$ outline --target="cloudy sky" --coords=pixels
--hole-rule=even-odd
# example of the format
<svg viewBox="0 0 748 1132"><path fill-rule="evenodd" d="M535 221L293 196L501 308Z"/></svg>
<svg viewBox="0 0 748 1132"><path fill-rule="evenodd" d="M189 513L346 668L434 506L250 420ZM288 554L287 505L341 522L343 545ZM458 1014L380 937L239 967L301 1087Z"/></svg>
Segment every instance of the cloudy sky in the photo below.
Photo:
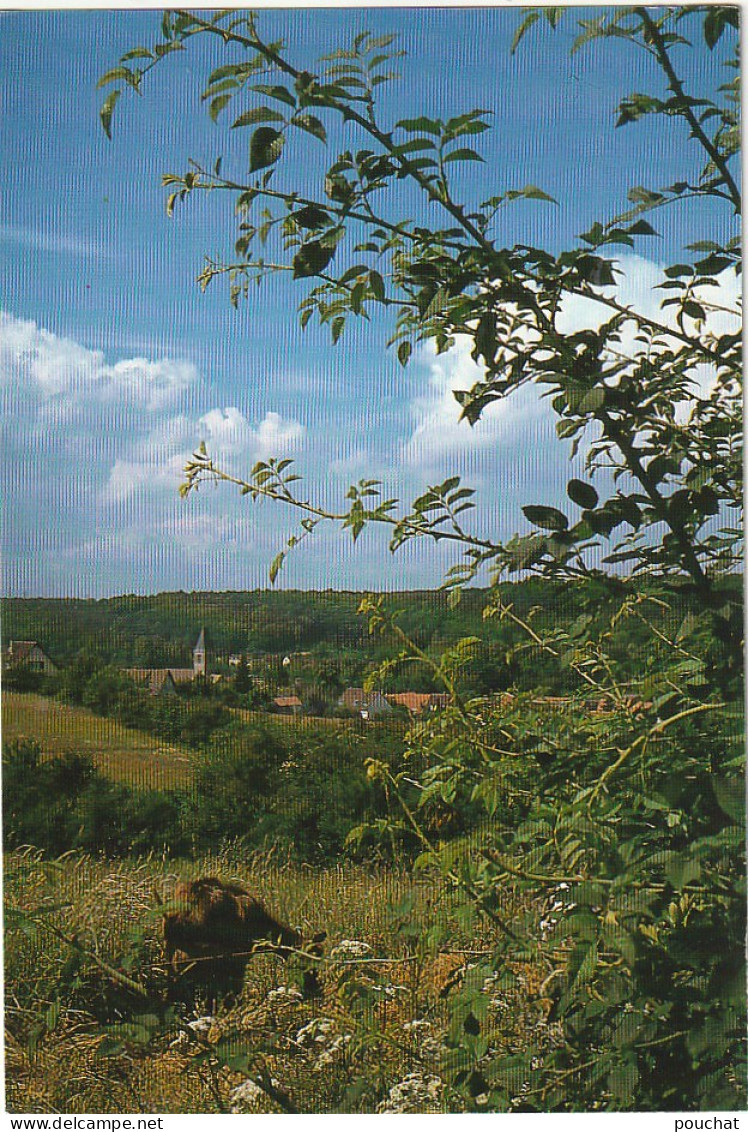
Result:
<svg viewBox="0 0 748 1132"><path fill-rule="evenodd" d="M205 255L229 254L234 236L227 201L196 201L167 218L160 174L185 171L188 156L210 163L240 143L210 121L199 98L208 70L226 60L206 46L172 59L137 98L120 100L111 143L100 128L98 78L130 48L159 39L158 13L102 10L0 13L3 189L0 217L0 394L3 400L3 581L6 594L91 596L172 589L246 589L268 585L268 565L299 521L280 507L253 503L223 488L180 499L183 465L202 440L219 463L240 475L268 456L291 456L316 496L341 501L349 483L363 477L383 479L388 494L406 499L455 471L479 491L475 526L500 538L527 527L519 507L524 503L561 501L569 467L545 406L530 392L492 409L473 431L459 420L453 390L470 386L479 375L463 342L441 358L422 348L404 372L385 346L391 327L386 321L352 324L334 348L325 329L299 330L294 310L304 290L279 282L263 287L235 311L219 282L202 295L195 282ZM617 43L569 57L572 30L530 35L515 57L508 52L520 12L497 6L490 9L309 9L263 13L266 38L285 38L292 58L311 69L318 56L350 41L362 28L399 34L401 81L383 103L384 120L424 114L446 117L479 106L493 112L494 129L480 139L487 162L463 180L468 201L535 182L560 202L519 206L507 222L506 239L558 248L623 205L631 184L665 185L695 170L699 156L678 133L665 145L645 125L614 131L614 108L621 95L653 86L640 58ZM355 546L334 531L317 535L290 559L279 584L292 587L397 588L437 585L451 560L432 546L406 547L393 559L380 532L367 532ZM681 215L621 261L623 299L652 302L652 288L684 237L694 238L696 219ZM722 80L714 59L701 48L686 67L696 82ZM595 317L579 307L566 313L573 326Z"/></svg>

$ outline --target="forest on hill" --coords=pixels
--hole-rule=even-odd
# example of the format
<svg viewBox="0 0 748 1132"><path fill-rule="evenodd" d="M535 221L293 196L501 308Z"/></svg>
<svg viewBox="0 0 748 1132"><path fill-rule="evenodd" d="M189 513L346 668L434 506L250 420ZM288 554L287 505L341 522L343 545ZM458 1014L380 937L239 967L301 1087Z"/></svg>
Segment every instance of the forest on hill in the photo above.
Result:
<svg viewBox="0 0 748 1132"><path fill-rule="evenodd" d="M9 598L2 603L5 639L37 639L57 662L66 663L82 650L95 650L109 664L155 665L182 664L189 660L198 631L204 627L215 656L243 653L250 655L306 651L367 650L369 642L367 622L357 613L364 593L340 591L258 590L220 592L172 592L146 596L126 595L101 599L49 598ZM451 608L445 591L433 590L392 593L386 598L392 609L401 611L403 628L423 645L438 647L481 632L486 590L466 589L458 606ZM547 583L532 580L512 587L512 599L526 609L545 602L549 595Z"/></svg>
<svg viewBox="0 0 748 1132"><path fill-rule="evenodd" d="M358 612L364 593L338 591L258 590L219 592L172 592L146 596L126 595L100 599L50 598L5 598L1 604L4 640L37 640L57 665L66 666L82 654L94 654L103 665L153 667L190 665L191 652L200 629L205 628L213 667L226 667L229 655L245 654L248 658L307 652L320 660L333 657L343 664L377 663L393 653L392 642L370 636L367 618ZM408 638L433 655L468 637L500 659L503 667L518 635L509 621L484 616L487 603L498 597L523 619L529 616L541 631L571 627L581 618L603 616L611 596L592 580L581 584L531 578L517 582L506 582L492 589L466 587L456 605L445 590L391 592L383 600ZM663 627L676 628L690 612L687 598L680 594L670 609L654 611ZM634 659L639 651L640 626L633 619L620 629L621 653ZM737 575L723 583L726 595L739 599L743 579ZM542 657L534 657L532 675L536 685L543 682ZM507 672L495 679L498 688L507 685Z"/></svg>

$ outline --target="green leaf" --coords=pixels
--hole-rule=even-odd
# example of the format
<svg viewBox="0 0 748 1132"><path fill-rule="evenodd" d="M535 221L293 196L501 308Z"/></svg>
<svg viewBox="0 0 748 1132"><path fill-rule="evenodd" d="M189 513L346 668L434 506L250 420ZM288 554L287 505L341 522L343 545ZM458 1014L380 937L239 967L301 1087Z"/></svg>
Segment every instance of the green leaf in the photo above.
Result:
<svg viewBox="0 0 748 1132"><path fill-rule="evenodd" d="M525 198L543 200L556 204L558 203L556 199L537 186L531 184L523 187L521 190L517 190L518 195Z"/></svg>
<svg viewBox="0 0 748 1132"><path fill-rule="evenodd" d="M635 1063L630 1063L619 1066L612 1070L608 1076L608 1086L614 1099L627 1109L636 1093L636 1089L639 1079L639 1071Z"/></svg>
<svg viewBox="0 0 748 1132"><path fill-rule="evenodd" d="M599 498L597 491L592 485L578 479L571 479L567 486L567 494L572 501L584 509L591 509L597 506Z"/></svg>
<svg viewBox="0 0 748 1132"><path fill-rule="evenodd" d="M553 507L530 505L522 506L522 511L528 520L535 525L547 530L558 531L566 530L568 526L568 518L559 510Z"/></svg>
<svg viewBox="0 0 748 1132"><path fill-rule="evenodd" d="M531 12L519 26L516 31L510 47L510 53L514 54L519 44L529 28L541 18L540 12L536 10Z"/></svg>
<svg viewBox="0 0 748 1132"><path fill-rule="evenodd" d="M292 212L292 217L298 226L304 229L317 229L328 226L332 224L332 220L326 211L316 206L310 205Z"/></svg>
<svg viewBox="0 0 748 1132"><path fill-rule="evenodd" d="M615 284L615 278L612 263L600 257L589 255L581 255L576 262L576 267L581 279L597 286L610 286Z"/></svg>
<svg viewBox="0 0 748 1132"><path fill-rule="evenodd" d="M135 75L131 69L124 67L117 67L104 74L99 80L97 84L97 90L106 85L115 81L124 81L132 84Z"/></svg>
<svg viewBox="0 0 748 1132"><path fill-rule="evenodd" d="M343 176L336 174L328 175L325 179L324 187L326 194L334 201L345 204L350 204L353 200L355 196L355 191L351 183Z"/></svg>
<svg viewBox="0 0 748 1132"><path fill-rule="evenodd" d="M336 247L323 246L319 241L312 241L302 246L293 259L293 279L305 278L317 275L329 264L335 253Z"/></svg>
<svg viewBox="0 0 748 1132"><path fill-rule="evenodd" d="M468 148L460 148L451 152L443 158L443 164L454 161L474 161L483 162L484 158L475 151Z"/></svg>
<svg viewBox="0 0 748 1132"><path fill-rule="evenodd" d="M137 47L122 56L122 61L138 58L145 58L152 59L153 55L151 51L143 47Z"/></svg>
<svg viewBox="0 0 748 1132"><path fill-rule="evenodd" d="M285 116L281 113L269 107L262 106L247 111L234 121L231 127L232 129L239 128L252 124L269 121L286 122Z"/></svg>
<svg viewBox="0 0 748 1132"><path fill-rule="evenodd" d="M324 143L328 140L325 128L320 119L313 115L309 114L298 115L292 119L292 124L304 130L317 138Z"/></svg>
<svg viewBox="0 0 748 1132"><path fill-rule="evenodd" d="M738 8L715 5L709 9L705 18L703 27L704 39L710 50L714 48L724 32L725 27L729 25L735 28L739 28Z"/></svg>
<svg viewBox="0 0 748 1132"><path fill-rule="evenodd" d="M426 149L435 149L436 145L432 140L425 138L416 138L404 143L393 147L392 152L397 156L403 156Z"/></svg>
<svg viewBox="0 0 748 1132"><path fill-rule="evenodd" d="M745 784L743 778L720 778L712 777L711 783L717 802L721 810L736 823L741 824L745 821L746 798L745 793Z"/></svg>
<svg viewBox="0 0 748 1132"><path fill-rule="evenodd" d="M701 865L689 852L676 854L668 863L665 871L667 878L677 891L682 890L684 886L695 880L699 879L701 875Z"/></svg>
<svg viewBox="0 0 748 1132"><path fill-rule="evenodd" d="M296 99L292 93L285 87L278 85L255 84L251 87L255 92L264 94L295 108L296 106Z"/></svg>
<svg viewBox="0 0 748 1132"><path fill-rule="evenodd" d="M583 398L579 406L579 412L584 413L596 413L602 408L605 402L605 389L601 386L594 386Z"/></svg>
<svg viewBox="0 0 748 1132"><path fill-rule="evenodd" d="M419 132L423 131L437 136L441 136L443 126L441 122L424 117L414 119L408 119L397 122L395 128L401 128L409 132Z"/></svg>
<svg viewBox="0 0 748 1132"><path fill-rule="evenodd" d="M412 345L410 341L405 340L398 345L397 355L400 363L404 368L407 364L412 352Z"/></svg>
<svg viewBox="0 0 748 1132"><path fill-rule="evenodd" d="M659 235L653 227L646 220L639 220L627 229L628 235L644 235L655 236Z"/></svg>
<svg viewBox="0 0 748 1132"><path fill-rule="evenodd" d="M269 569L269 579L272 585L275 583L278 574L284 562L287 552L281 551L275 557Z"/></svg>
<svg viewBox="0 0 748 1132"><path fill-rule="evenodd" d="M108 138L111 140L111 120L114 107L121 94L121 90L115 88L108 96L101 108L100 113L100 117L103 128Z"/></svg>
<svg viewBox="0 0 748 1132"><path fill-rule="evenodd" d="M385 285L382 276L376 270L370 270L368 279L370 288L373 295L377 300L382 301L385 297Z"/></svg>
<svg viewBox="0 0 748 1132"><path fill-rule="evenodd" d="M212 121L216 121L219 114L231 100L232 96L231 94L223 94L213 99L210 105L209 111L209 115Z"/></svg>
<svg viewBox="0 0 748 1132"><path fill-rule="evenodd" d="M253 133L250 145L250 173L274 164L279 158L285 143L285 138L283 134L271 127L260 127Z"/></svg>

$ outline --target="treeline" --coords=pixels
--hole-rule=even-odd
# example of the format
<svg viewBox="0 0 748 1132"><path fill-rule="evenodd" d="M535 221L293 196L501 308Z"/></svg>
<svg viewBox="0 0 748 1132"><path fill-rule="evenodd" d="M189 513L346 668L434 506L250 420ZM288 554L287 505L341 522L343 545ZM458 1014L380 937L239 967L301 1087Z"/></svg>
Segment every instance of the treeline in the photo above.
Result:
<svg viewBox="0 0 748 1132"><path fill-rule="evenodd" d="M27 740L10 741L3 746L3 839L6 850L29 844L54 856L77 850L116 856L166 852L171 857L191 857L230 843L240 843L249 849L275 847L308 862L332 860L345 852L347 834L361 823L374 823L388 812L385 790L365 773L368 756L394 764L402 756L402 730L379 725L365 733L349 727L334 731L311 726L291 730L280 725L250 726L234 722L215 734L211 743L196 759L192 783L183 787L164 790L137 788L114 782L97 771L89 755L74 751L50 759L44 756L38 744ZM399 848L393 842L378 853Z"/></svg>
<svg viewBox="0 0 748 1132"><path fill-rule="evenodd" d="M205 627L212 652L220 656L245 653L255 655L315 650L337 655L342 651L370 652L372 647L366 622L357 612L364 593L337 591L280 591L259 590L243 592L173 592L147 596L128 595L102 599L8 598L2 603L5 640L38 640L55 662L66 663L82 651L94 651L107 663L142 667L181 666L191 663L191 652L200 629ZM492 634L481 618L489 591L469 588L455 607L450 606L447 593L439 590L396 592L387 596L388 607L399 610L402 627L420 645L440 649L466 636ZM574 594L554 595L548 583L532 580L503 587L522 613L534 606L556 602L562 615L575 604Z"/></svg>
<svg viewBox="0 0 748 1132"><path fill-rule="evenodd" d="M212 667L230 676L229 654L255 658L254 669L281 689L293 675L310 696L331 699L347 686L360 684L368 672L398 650L391 639L370 636L366 619L357 612L363 595L354 592L256 591L216 593L167 593L143 597L131 595L97 600L28 598L6 599L3 604L4 640L37 640L58 665L65 667L93 656L97 667L182 667L191 664L191 652L200 629L206 628ZM466 589L455 606L444 591L399 592L386 595L386 608L398 612L398 622L409 639L433 656L468 637L474 641L460 671L464 692L478 695L514 687L549 694L565 694L568 672L547 649L533 647L515 619L530 623L544 640L559 632L587 632L591 623L603 621L616 596L609 582L603 586L592 579L571 584L542 579L530 579L489 589ZM620 662L635 676L643 661L651 661L652 637L635 615L617 626L615 646ZM389 667L381 685L383 691L443 691L423 667ZM692 610L682 594L676 600L647 606L646 618L671 639ZM512 616L483 616L488 604L509 606ZM736 577L724 585L738 601L743 578ZM284 672L279 660L287 653L295 658L293 673Z"/></svg>

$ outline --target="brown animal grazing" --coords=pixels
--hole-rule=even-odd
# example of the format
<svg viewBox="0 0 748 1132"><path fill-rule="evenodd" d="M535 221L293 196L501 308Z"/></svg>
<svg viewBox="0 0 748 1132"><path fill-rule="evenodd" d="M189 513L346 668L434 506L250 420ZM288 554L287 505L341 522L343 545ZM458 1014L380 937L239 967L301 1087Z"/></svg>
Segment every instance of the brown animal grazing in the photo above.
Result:
<svg viewBox="0 0 748 1132"><path fill-rule="evenodd" d="M175 991L204 989L214 1001L241 991L247 962L255 950L271 951L285 959L295 949L303 950L303 937L300 933L273 917L259 900L237 884L223 882L214 876L176 884L173 901L174 911L166 912L163 918L163 931L166 956L172 972L177 978ZM305 998L320 994L316 971L307 968L303 973ZM319 933L310 943L309 954L320 954L325 933Z"/></svg>

